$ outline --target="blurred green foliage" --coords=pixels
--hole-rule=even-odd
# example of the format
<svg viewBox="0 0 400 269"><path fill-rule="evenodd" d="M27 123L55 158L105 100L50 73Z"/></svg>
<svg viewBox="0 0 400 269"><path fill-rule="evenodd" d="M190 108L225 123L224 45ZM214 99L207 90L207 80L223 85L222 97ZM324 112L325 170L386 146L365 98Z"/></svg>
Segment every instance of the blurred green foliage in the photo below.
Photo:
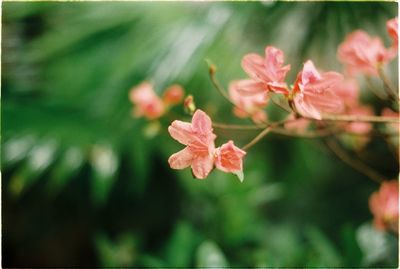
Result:
<svg viewBox="0 0 400 269"><path fill-rule="evenodd" d="M304 60L311 58L319 68L327 70L342 70L335 57L337 46L349 32L359 28L380 36L389 44L385 28L386 20L396 15L397 4L388 2L243 2L231 3L81 2L77 3L45 2L5 2L3 6L2 51L2 206L3 266L67 267L71 266L210 267L214 266L279 267L385 266L397 267L397 237L378 232L370 226L371 218L368 208L368 197L378 186L342 163L326 150L321 140L291 139L277 135L269 136L247 155L245 162L245 180L242 184L233 176L216 171L206 180L193 180L189 170L172 171L165 160L181 147L167 135L166 128L171 119L163 119L161 132L153 138L147 134L148 121L131 117L131 105L127 97L131 87L145 80L153 81L159 94L170 84L179 83L195 98L197 106L208 112L215 121L240 122L232 116L230 106L213 89L209 81L205 59L211 59L218 68L217 75L225 86L230 80L246 77L240 66L241 57L248 52L261 53L266 45L271 44L283 49L292 68L288 79L292 81ZM361 154L387 177L396 177L399 167L382 141L374 141ZM220 141L233 138L242 145L257 133L229 132L217 130ZM280 116L279 110L267 109L272 119ZM390 75L395 79L397 67L395 63ZM181 107L173 110L186 118Z"/></svg>

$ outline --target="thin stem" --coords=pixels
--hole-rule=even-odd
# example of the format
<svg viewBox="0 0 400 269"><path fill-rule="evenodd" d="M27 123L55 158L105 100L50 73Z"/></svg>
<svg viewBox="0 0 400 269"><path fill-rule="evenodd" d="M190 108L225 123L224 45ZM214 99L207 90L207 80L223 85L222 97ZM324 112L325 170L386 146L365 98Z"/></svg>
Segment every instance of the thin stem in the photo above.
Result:
<svg viewBox="0 0 400 269"><path fill-rule="evenodd" d="M352 158L337 142L335 139L331 138L325 140L328 147L335 155L345 163L354 168L354 169L367 176L374 181L378 183L380 183L386 179L385 177L361 161L357 159Z"/></svg>
<svg viewBox="0 0 400 269"><path fill-rule="evenodd" d="M255 144L259 141L271 131L272 127L270 126L266 128L261 132L247 144L241 148L244 150L246 150Z"/></svg>
<svg viewBox="0 0 400 269"><path fill-rule="evenodd" d="M257 125L242 125L232 124L228 124L213 122L213 127L219 128L222 129L242 130L256 130L263 129L268 126L263 124Z"/></svg>
<svg viewBox="0 0 400 269"><path fill-rule="evenodd" d="M302 132L292 132L285 129L273 129L271 132L287 136L302 138L315 138L329 136L334 134L335 133L341 132L341 130L324 129L312 131Z"/></svg>
<svg viewBox="0 0 400 269"><path fill-rule="evenodd" d="M382 67L381 67L379 68L378 69L378 73L384 84L385 88L387 91L388 95L395 99L393 100L399 101L398 89L397 91L392 84L389 79L386 75Z"/></svg>
<svg viewBox="0 0 400 269"><path fill-rule="evenodd" d="M216 71L216 67L209 61L207 59L207 63L209 67L209 71L210 79L215 89L230 103L235 107L243 111L243 109L239 108L231 99L225 90L220 84L218 80L216 79L215 75Z"/></svg>
<svg viewBox="0 0 400 269"><path fill-rule="evenodd" d="M322 118L322 121L333 121L354 122L364 122L385 123L399 123L399 118L392 117L372 116L360 116L354 115L356 116L348 115L327 115ZM304 117L305 118L311 120L316 120L316 119Z"/></svg>

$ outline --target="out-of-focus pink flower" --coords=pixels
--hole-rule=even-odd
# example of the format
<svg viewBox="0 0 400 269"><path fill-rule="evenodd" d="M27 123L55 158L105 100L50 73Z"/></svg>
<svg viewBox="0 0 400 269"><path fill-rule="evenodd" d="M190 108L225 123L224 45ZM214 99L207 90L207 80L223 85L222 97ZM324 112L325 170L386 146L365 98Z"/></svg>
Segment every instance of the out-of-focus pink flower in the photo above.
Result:
<svg viewBox="0 0 400 269"><path fill-rule="evenodd" d="M183 88L179 85L175 84L166 89L163 96L163 100L165 104L173 105L178 104L181 102L184 96L184 92Z"/></svg>
<svg viewBox="0 0 400 269"><path fill-rule="evenodd" d="M300 133L305 132L307 129L310 123L310 120L304 118L300 118L296 119L295 118L293 114L286 119L289 120L289 121L284 124L284 128L288 130L294 131Z"/></svg>
<svg viewBox="0 0 400 269"><path fill-rule="evenodd" d="M365 31L358 30L348 35L343 43L339 46L337 55L339 60L346 65L346 71L351 75L355 75L359 73L363 73L369 75L377 75L379 66L388 62L395 57L384 46L382 40L378 37L370 37Z"/></svg>
<svg viewBox="0 0 400 269"><path fill-rule="evenodd" d="M253 53L245 55L242 60L242 67L247 74L256 82L261 82L261 89L265 91L270 91L287 95L289 92L286 83L284 82L286 74L290 69L290 65L283 66L284 62L284 53L280 50L276 48L268 45L265 49L265 57Z"/></svg>
<svg viewBox="0 0 400 269"><path fill-rule="evenodd" d="M384 108L382 111L381 115L385 117L390 117L397 118L399 121L399 123L388 123L387 126L395 132L399 132L400 124L400 116L399 112L396 112L392 110L389 108Z"/></svg>
<svg viewBox="0 0 400 269"><path fill-rule="evenodd" d="M243 165L242 161L244 156L245 156L246 152L239 148L234 145L233 141L229 141L220 147L216 149L215 154L216 157L215 162L216 168L222 171L229 173L233 173L237 175L242 182L243 180Z"/></svg>
<svg viewBox="0 0 400 269"><path fill-rule="evenodd" d="M233 113L240 118L252 117L255 122L261 122L266 120L266 114L262 109L267 105L268 101L268 97L266 92L248 92L245 90L252 86L252 80L238 80L230 83L229 88L229 95L232 102L237 106L233 108Z"/></svg>
<svg viewBox="0 0 400 269"><path fill-rule="evenodd" d="M333 91L337 84L343 80L343 76L336 72L331 72L319 73L316 69L312 61L308 60L304 65L303 70L298 75L292 92L293 96L293 100L296 110L303 116L318 119L322 119L322 113L338 113L342 111L344 107L342 101Z"/></svg>
<svg viewBox="0 0 400 269"><path fill-rule="evenodd" d="M214 162L214 156L215 146L214 141L216 136L213 132L211 120L207 114L201 110L196 110L192 118L192 123L189 123L176 120L169 126L168 131L173 138L187 147L171 156L168 161L171 168L176 169L183 169L191 165L194 177L201 179L206 178L213 168Z"/></svg>
<svg viewBox="0 0 400 269"><path fill-rule="evenodd" d="M380 189L372 194L369 200L369 206L372 213L374 217L374 224L377 229L384 230L388 230L393 231L398 233L399 217L399 186L397 180L390 180L382 183Z"/></svg>
<svg viewBox="0 0 400 269"><path fill-rule="evenodd" d="M368 134L373 128L372 124L368 122L351 122L347 124L346 125L345 130L352 133L359 134ZM357 116L370 116L374 115L374 112L371 106L357 106L355 107L351 107L347 110L347 114Z"/></svg>
<svg viewBox="0 0 400 269"><path fill-rule="evenodd" d="M359 85L356 79L350 78L346 78L341 82L335 85L336 86L332 89L337 96L342 99L342 100L347 107L352 107L358 105L359 101Z"/></svg>
<svg viewBox="0 0 400 269"><path fill-rule="evenodd" d="M129 99L135 106L134 114L138 117L143 116L151 120L156 119L163 115L165 110L164 105L160 98L155 94L152 84L148 82L144 82L132 88L129 93Z"/></svg>
<svg viewBox="0 0 400 269"><path fill-rule="evenodd" d="M398 17L396 17L388 21L387 22L386 27L387 25L387 30L389 34L393 41L393 46L397 51L398 45Z"/></svg>

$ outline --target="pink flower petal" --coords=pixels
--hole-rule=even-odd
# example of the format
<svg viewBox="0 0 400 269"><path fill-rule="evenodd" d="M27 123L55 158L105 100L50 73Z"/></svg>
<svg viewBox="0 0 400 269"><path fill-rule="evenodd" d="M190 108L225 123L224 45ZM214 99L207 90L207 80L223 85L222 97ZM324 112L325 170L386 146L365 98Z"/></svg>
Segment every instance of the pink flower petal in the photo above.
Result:
<svg viewBox="0 0 400 269"><path fill-rule="evenodd" d="M203 179L207 177L212 170L214 165L214 157L209 155L204 155L206 156L198 156L193 159L191 166L193 173L194 176L199 179Z"/></svg>
<svg viewBox="0 0 400 269"><path fill-rule="evenodd" d="M258 87L261 89L272 91L278 93L285 94L289 94L286 83L284 83L285 78L287 73L290 69L290 65L283 66L284 62L284 55L282 51L272 46L265 47L265 58L253 53L245 55L242 60L242 67L249 77L255 81L264 84L264 87Z"/></svg>
<svg viewBox="0 0 400 269"><path fill-rule="evenodd" d="M343 76L341 74L334 72L328 72L320 74L315 67L312 61L307 61L304 65L303 71L298 74L293 91L294 96L293 101L298 112L303 116L318 119L322 119L322 113L337 113L342 111L344 107L343 101L339 97L335 95L332 89L343 80Z"/></svg>
<svg viewBox="0 0 400 269"><path fill-rule="evenodd" d="M343 43L339 46L337 54L339 61L346 65L346 68L351 76L359 73L363 73L369 75L378 75L377 71L378 65L387 63L394 57L384 46L382 40L378 37L370 37L365 31L358 30L348 35Z"/></svg>
<svg viewBox="0 0 400 269"><path fill-rule="evenodd" d="M187 145L193 141L195 140L193 136L194 136L191 123L183 122L178 120L174 120L168 128L168 130L171 136L176 140L182 144Z"/></svg>
<svg viewBox="0 0 400 269"><path fill-rule="evenodd" d="M170 156L170 157L168 160L169 164L172 169L183 169L188 167L192 164L194 156L193 155L191 151L187 147L182 150Z"/></svg>
<svg viewBox="0 0 400 269"><path fill-rule="evenodd" d="M397 50L398 44L398 17L396 17L388 21L387 22L386 27L387 25L387 30L389 34L393 41L393 48L394 46Z"/></svg>
<svg viewBox="0 0 400 269"><path fill-rule="evenodd" d="M163 98L164 103L168 104L172 104L172 105L180 103L183 99L184 95L184 91L182 87L179 85L175 84L166 89L164 93Z"/></svg>
<svg viewBox="0 0 400 269"><path fill-rule="evenodd" d="M235 173L240 172L243 170L243 166L242 161L243 158L246 154L247 153L234 145L233 141L229 141L229 142L224 144L219 148L216 149L216 157L215 164L217 168L218 169L225 172Z"/></svg>
<svg viewBox="0 0 400 269"><path fill-rule="evenodd" d="M194 130L201 133L202 134L208 134L212 133L213 129L212 128L212 124L211 120L208 115L201 110L196 110L196 111L193 116L192 121L193 130Z"/></svg>
<svg viewBox="0 0 400 269"><path fill-rule="evenodd" d="M254 81L250 80L240 80L231 82L229 86L229 95L232 102L237 106L233 108L233 113L240 118L252 117L256 114L260 115L259 111L261 111L268 104L268 99L267 92L264 85ZM259 116L258 119L262 119Z"/></svg>
<svg viewBox="0 0 400 269"><path fill-rule="evenodd" d="M374 223L376 227L381 230L390 230L398 233L399 217L399 186L397 180L392 180L390 181L386 181L382 183L380 189L372 194L369 200L369 206L372 213L374 217Z"/></svg>
<svg viewBox="0 0 400 269"><path fill-rule="evenodd" d="M192 168L194 176L198 178L205 178L209 174L213 167L215 146L214 143L216 136L213 132L211 119L209 118L207 114L200 110L198 110L193 114L192 123L189 123L175 120L169 127L168 130L172 137L181 143L187 146L184 150L174 154L169 158L169 163L172 169L183 169L190 165Z"/></svg>
<svg viewBox="0 0 400 269"><path fill-rule="evenodd" d="M149 119L154 119L158 118L164 114L165 110L164 106L161 100L155 93L153 89L153 85L147 82L144 82L139 85L131 89L129 93L129 98L131 102L135 105L135 116L143 116Z"/></svg>

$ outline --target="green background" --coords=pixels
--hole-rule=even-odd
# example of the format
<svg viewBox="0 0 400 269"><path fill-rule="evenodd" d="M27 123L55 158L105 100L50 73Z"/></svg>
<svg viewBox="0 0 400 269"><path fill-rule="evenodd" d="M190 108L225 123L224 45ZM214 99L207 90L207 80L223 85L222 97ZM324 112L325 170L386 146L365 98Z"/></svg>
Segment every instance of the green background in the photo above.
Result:
<svg viewBox="0 0 400 269"><path fill-rule="evenodd" d="M129 89L145 80L152 81L160 95L169 84L179 83L195 98L196 104L218 122L248 123L233 117L230 105L213 88L209 80L205 59L209 59L218 67L217 76L225 86L232 80L246 77L240 66L241 57L250 52L263 53L264 46L271 44L282 49L292 67L287 81L293 81L303 62L311 58L319 69L341 71L342 67L336 59L337 47L351 31L361 28L382 38L387 47L390 43L385 22L397 15L397 4L388 2L264 2L220 2L212 3L190 2L135 2L25 3L2 3L2 253L2 266L66 267L70 266L113 267L124 266L155 267L232 266L261 267L398 266L398 237L373 230L367 199L379 186L335 157L325 146L322 139L292 138L271 134L247 153L244 166L245 180L242 184L234 175L215 171L205 180L194 180L189 169L180 171L170 170L167 157L183 148L166 133L170 118L162 118L160 133L150 134L155 125L131 116L132 106L127 98ZM366 147L357 151L360 157L388 178L397 178L398 164L382 139L375 138ZM217 130L217 145L231 138L240 146L246 143L257 133ZM362 88L363 98L379 110L383 105ZM397 58L387 70L393 80L397 82ZM183 119L190 119L179 105L172 110ZM271 106L268 111L273 120L282 114Z"/></svg>

